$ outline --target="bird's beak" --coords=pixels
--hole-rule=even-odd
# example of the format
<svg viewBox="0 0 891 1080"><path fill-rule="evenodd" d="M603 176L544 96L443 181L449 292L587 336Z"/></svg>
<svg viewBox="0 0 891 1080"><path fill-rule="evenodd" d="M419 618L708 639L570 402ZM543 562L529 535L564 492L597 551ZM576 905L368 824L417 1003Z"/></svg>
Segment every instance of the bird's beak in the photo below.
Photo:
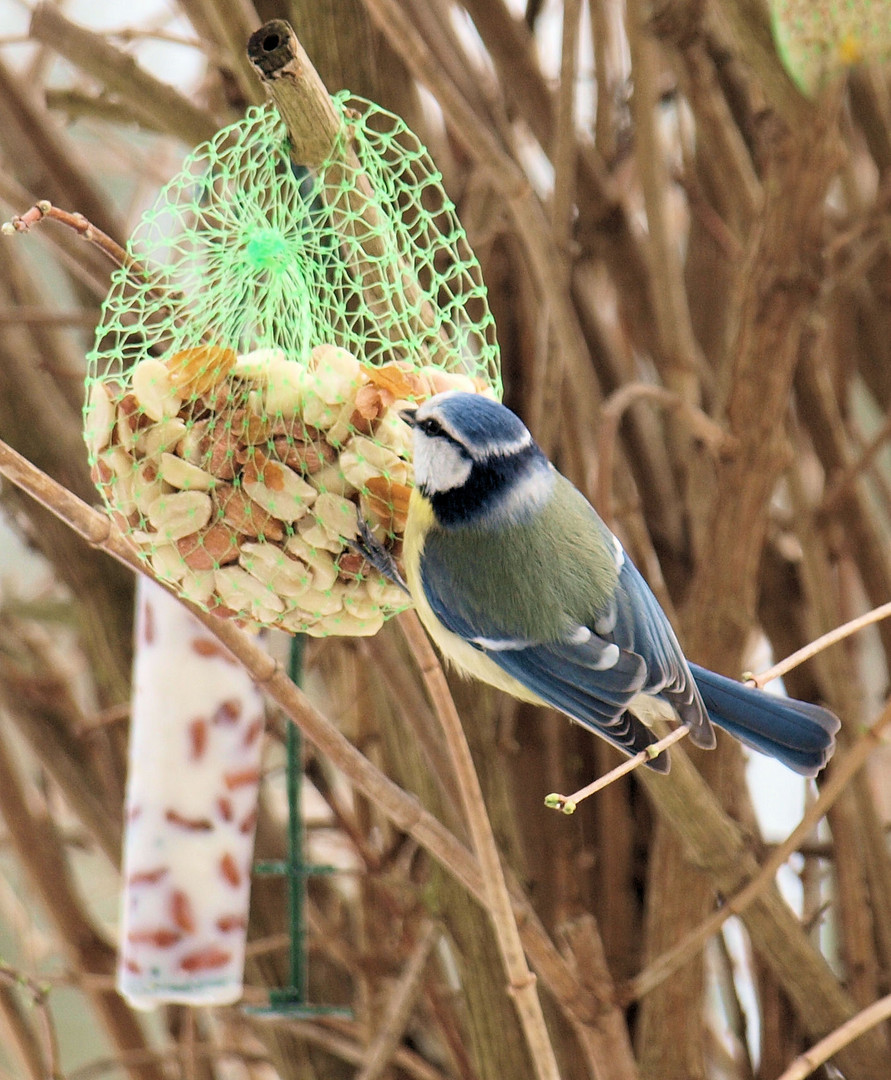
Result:
<svg viewBox="0 0 891 1080"><path fill-rule="evenodd" d="M417 408L405 408L407 409L400 410L398 414L401 419L410 427L415 427Z"/></svg>

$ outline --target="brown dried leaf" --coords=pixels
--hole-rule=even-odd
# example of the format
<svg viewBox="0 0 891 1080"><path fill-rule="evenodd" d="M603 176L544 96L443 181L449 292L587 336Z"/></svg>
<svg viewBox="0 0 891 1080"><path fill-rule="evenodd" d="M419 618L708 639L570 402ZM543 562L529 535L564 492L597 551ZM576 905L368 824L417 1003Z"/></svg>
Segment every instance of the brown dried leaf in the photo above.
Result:
<svg viewBox="0 0 891 1080"><path fill-rule="evenodd" d="M392 362L378 367L365 364L361 365L362 371L369 382L379 389L388 392L393 395L393 400L423 395L424 391L423 383L409 365L404 367L398 362Z"/></svg>
<svg viewBox="0 0 891 1080"><path fill-rule="evenodd" d="M402 533L405 529L411 490L408 486L381 476L369 477L366 484L369 505L386 528L391 532Z"/></svg>
<svg viewBox="0 0 891 1080"><path fill-rule="evenodd" d="M164 361L169 371L171 384L182 395L187 394L195 397L210 393L223 383L235 366L237 358L234 350L212 345L205 344L181 350Z"/></svg>
<svg viewBox="0 0 891 1080"><path fill-rule="evenodd" d="M385 394L392 396L387 390L383 391L371 382L360 387L356 394L355 401L356 412L364 418L370 420L377 419L383 412L386 406L383 400ZM392 404L393 397L387 404Z"/></svg>

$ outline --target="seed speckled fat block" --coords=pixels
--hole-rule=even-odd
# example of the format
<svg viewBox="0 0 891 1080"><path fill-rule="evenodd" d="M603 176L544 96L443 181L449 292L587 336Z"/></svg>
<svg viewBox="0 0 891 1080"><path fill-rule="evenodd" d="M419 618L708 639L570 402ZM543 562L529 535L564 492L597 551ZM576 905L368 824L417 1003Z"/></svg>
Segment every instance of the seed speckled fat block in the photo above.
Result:
<svg viewBox="0 0 891 1080"><path fill-rule="evenodd" d="M118 989L135 1008L151 1008L162 1003L229 1004L241 998L244 957L264 723L263 697L246 672L178 601L149 579L139 579L136 656L132 699Z"/></svg>

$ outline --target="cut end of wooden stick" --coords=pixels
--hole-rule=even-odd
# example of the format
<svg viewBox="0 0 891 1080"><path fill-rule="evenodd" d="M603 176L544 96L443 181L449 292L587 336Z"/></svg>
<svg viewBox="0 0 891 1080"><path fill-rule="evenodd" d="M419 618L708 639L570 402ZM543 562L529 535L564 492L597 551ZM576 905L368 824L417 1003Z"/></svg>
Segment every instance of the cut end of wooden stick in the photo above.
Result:
<svg viewBox="0 0 891 1080"><path fill-rule="evenodd" d="M276 19L268 22L252 34L249 39L247 49L248 58L264 78L274 78L285 66L296 58L294 44L296 40L292 27L284 20Z"/></svg>
<svg viewBox="0 0 891 1080"><path fill-rule="evenodd" d="M288 130L292 145L292 157L296 163L312 169L320 167L332 153L342 130L342 122L321 79L301 45L291 25L284 20L278 19L266 23L251 35L247 48L248 58L276 105Z"/></svg>

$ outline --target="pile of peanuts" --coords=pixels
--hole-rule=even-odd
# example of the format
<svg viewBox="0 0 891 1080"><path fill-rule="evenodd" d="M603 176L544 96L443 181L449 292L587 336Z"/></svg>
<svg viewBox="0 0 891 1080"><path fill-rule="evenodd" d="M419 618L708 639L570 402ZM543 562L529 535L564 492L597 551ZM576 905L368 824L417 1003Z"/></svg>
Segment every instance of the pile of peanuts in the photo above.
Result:
<svg viewBox="0 0 891 1080"><path fill-rule="evenodd" d="M163 358L145 357L123 378L92 381L85 411L85 436L94 480L119 525L161 580L171 583L182 596L221 615L311 635L368 635L378 631L386 615L405 606L407 597L349 546L358 533L358 514L398 563L410 491L410 432L397 411L446 389L492 393L484 381L430 367L419 369L397 361L377 367L363 364L347 350L326 343L313 348L307 363L294 363L278 348L261 349L242 355L211 344L182 349Z"/></svg>

